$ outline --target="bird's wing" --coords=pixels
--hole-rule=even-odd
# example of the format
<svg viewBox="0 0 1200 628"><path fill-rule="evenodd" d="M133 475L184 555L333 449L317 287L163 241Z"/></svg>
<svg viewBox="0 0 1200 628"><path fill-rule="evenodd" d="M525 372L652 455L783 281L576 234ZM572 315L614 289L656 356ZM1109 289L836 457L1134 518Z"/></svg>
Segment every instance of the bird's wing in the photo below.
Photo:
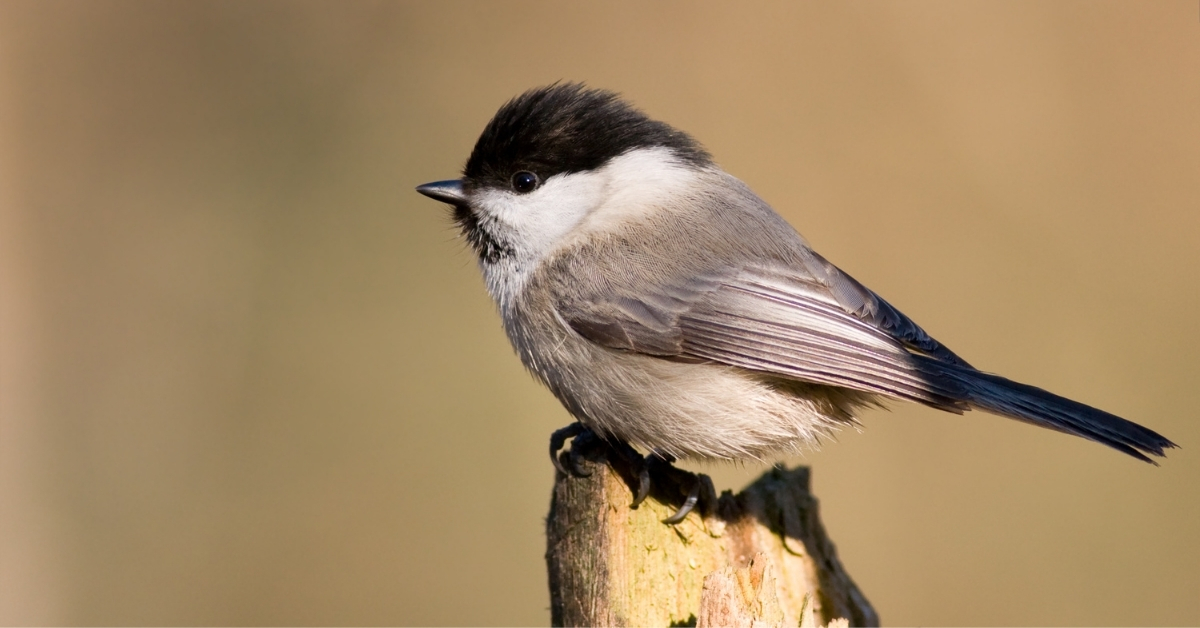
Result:
<svg viewBox="0 0 1200 628"><path fill-rule="evenodd" d="M606 347L664 357L705 360L814 383L838 386L911 400L953 411L963 411L966 393L962 385L937 368L940 356L958 360L903 315L831 265L832 290L821 278L759 265L681 279L635 296L624 294L590 295L557 303L558 312L579 335Z"/></svg>
<svg viewBox="0 0 1200 628"><path fill-rule="evenodd" d="M848 313L876 327L902 343L910 349L949 364L968 366L967 362L934 339L912 320L852 277L813 251L809 251L805 266L816 281L826 288L829 295Z"/></svg>

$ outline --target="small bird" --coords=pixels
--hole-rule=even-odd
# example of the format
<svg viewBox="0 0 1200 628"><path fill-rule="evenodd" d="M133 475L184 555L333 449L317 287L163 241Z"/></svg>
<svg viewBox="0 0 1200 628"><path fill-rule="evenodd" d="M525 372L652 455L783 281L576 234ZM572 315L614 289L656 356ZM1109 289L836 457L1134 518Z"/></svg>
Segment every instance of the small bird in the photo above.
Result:
<svg viewBox="0 0 1200 628"><path fill-rule="evenodd" d="M813 445L839 427L856 424L858 410L895 398L959 414L976 409L1090 439L1147 462L1176 445L1156 432L1093 407L974 368L883 299L821 256L781 217L741 181L722 170L692 136L649 117L611 92L573 83L558 83L525 92L503 105L483 130L459 179L420 185L416 191L453 206L453 216L475 253L509 339L525 366L552 391L579 423L555 434L550 451L554 460L565 439L587 429L604 440L635 445L668 462L680 458L755 460Z"/></svg>

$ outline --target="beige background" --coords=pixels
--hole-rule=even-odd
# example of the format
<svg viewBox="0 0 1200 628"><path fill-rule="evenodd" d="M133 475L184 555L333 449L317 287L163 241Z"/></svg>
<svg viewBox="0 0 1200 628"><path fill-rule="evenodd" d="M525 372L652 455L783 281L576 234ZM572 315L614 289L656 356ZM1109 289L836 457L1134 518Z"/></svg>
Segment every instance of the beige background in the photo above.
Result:
<svg viewBox="0 0 1200 628"><path fill-rule="evenodd" d="M652 114L696 135L728 170L746 180L831 258L975 364L1142 421L1184 445L1157 469L1084 441L984 415L954 416L905 405L866 416L864 430L809 456L827 524L851 572L889 624L1198 624L1200 617L1200 12L1197 2L1088 2L591 3L221 3L5 2L0 5L0 622L37 624L541 624L548 621L541 531L552 478L545 437L569 418L513 357L473 264L441 206L412 192L418 183L455 176L494 108L526 88L566 77L621 91ZM718 485L737 488L759 469L715 467Z"/></svg>

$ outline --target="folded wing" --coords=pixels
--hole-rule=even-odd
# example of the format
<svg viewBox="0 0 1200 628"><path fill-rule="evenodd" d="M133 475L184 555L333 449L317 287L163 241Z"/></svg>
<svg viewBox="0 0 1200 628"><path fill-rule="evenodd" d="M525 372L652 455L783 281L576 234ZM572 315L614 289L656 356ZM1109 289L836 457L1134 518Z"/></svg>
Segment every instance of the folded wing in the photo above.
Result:
<svg viewBox="0 0 1200 628"><path fill-rule="evenodd" d="M560 314L581 335L603 346L664 357L711 361L820 384L844 387L918 402L955 412L966 410L967 391L961 383L940 373L932 361L915 359L906 342L873 320L847 311L822 283L807 277L787 277L760 267L728 273L690 278L647 295L580 300L559 307ZM934 353L940 347L906 318L901 319L927 340L921 349Z"/></svg>

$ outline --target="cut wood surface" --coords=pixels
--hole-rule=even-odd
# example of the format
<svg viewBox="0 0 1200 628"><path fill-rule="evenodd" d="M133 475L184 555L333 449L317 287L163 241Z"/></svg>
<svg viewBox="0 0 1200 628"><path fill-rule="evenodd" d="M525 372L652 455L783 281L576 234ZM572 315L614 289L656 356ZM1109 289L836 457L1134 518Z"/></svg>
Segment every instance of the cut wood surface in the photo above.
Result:
<svg viewBox="0 0 1200 628"><path fill-rule="evenodd" d="M816 499L810 493L810 470L804 466L791 470L773 468L736 496L729 492L708 499L677 526L661 522L676 511L695 481L711 486L709 478L659 464L653 468L651 496L637 509L630 508L635 473L626 460L602 445L586 452L580 465L590 476L557 475L547 525L547 551L553 624L557 626L820 626L830 624L878 626L877 614L843 568L818 516Z"/></svg>

